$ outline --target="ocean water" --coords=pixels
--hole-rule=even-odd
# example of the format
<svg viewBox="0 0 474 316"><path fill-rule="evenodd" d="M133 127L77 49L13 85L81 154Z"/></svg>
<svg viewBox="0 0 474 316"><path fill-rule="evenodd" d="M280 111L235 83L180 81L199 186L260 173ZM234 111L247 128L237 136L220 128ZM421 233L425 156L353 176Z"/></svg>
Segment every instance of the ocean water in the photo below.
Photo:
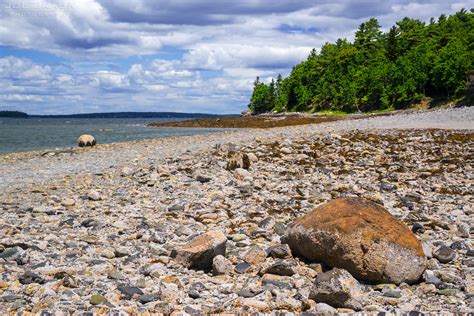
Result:
<svg viewBox="0 0 474 316"><path fill-rule="evenodd" d="M223 131L220 129L200 129L184 128L150 127L145 126L146 123L177 121L181 119L164 118L166 119L152 118L148 119L140 118L121 119L109 118L93 118L89 119L83 118L76 119L62 118L4 118L0 117L0 152L2 153L35 150L64 148L77 146L77 138L82 134L90 134L94 136L99 144L166 137L191 135Z"/></svg>

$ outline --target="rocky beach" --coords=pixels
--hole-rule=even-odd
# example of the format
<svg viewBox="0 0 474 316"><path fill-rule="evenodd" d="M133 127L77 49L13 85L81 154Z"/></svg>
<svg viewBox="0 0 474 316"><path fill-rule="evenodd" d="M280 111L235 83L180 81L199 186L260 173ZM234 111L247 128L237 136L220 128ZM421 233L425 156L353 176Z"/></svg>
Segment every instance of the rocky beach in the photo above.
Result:
<svg viewBox="0 0 474 316"><path fill-rule="evenodd" d="M362 311L369 313L473 313L474 304L474 108L470 107L265 129L246 129L212 134L110 144L47 152L31 152L0 155L0 314L39 313L98 315L116 311L131 315L276 312L328 314Z"/></svg>

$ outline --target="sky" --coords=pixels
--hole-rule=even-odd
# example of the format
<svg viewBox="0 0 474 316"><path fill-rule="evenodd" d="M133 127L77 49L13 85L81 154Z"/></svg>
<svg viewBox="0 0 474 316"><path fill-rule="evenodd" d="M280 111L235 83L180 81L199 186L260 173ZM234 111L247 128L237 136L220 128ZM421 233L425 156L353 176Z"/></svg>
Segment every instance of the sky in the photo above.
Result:
<svg viewBox="0 0 474 316"><path fill-rule="evenodd" d="M288 75L294 65L305 59L313 47L318 49L326 42L332 42L341 37L352 41L354 32L361 23L373 17L377 18L384 31L405 16L427 21L432 17L474 7L474 0L459 1L455 0L384 0L380 1L328 0L177 0L170 1L132 0L0 0L0 110L20 110L32 114L59 114L132 111L162 111L216 113L238 113L246 109L256 76L267 82L279 74Z"/></svg>

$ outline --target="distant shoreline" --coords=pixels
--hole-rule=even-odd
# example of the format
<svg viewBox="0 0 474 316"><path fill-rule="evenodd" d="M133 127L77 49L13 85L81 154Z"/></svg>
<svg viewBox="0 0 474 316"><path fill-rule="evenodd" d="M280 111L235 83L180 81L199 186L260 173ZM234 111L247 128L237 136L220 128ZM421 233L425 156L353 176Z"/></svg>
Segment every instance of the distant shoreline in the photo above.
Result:
<svg viewBox="0 0 474 316"><path fill-rule="evenodd" d="M239 114L218 114L196 113L168 112L117 112L95 113L74 114L56 115L44 115L28 114L24 112L16 111L0 111L0 117L23 118L207 118L228 117L232 117L239 116Z"/></svg>
<svg viewBox="0 0 474 316"><path fill-rule="evenodd" d="M49 118L37 117L35 118L0 118L0 134L2 137L0 140L0 153L19 152L34 150L49 150L60 149L77 146L77 140L80 135L85 134L89 134L94 136L99 144L127 141L175 136L182 135L189 135L216 132L215 130L201 129L197 130L164 128L166 129L157 129L145 126L147 123L167 121L186 120L192 118L71 118Z"/></svg>
<svg viewBox="0 0 474 316"><path fill-rule="evenodd" d="M267 129L245 129L230 131L225 129L217 133L188 135L113 142L109 143L99 143L96 147L80 148L75 146L4 153L0 153L0 169L6 170L0 177L4 182L0 181L0 191L9 188L14 184L24 187L26 183L35 183L42 179L53 178L74 172L81 173L86 172L91 173L102 172L112 165L116 166L128 163L137 156L141 156L153 148L152 153L159 153L159 155L152 154L151 157L177 157L188 150L197 151L224 143L245 143L256 138L267 139L268 143L275 139L292 135L303 135L307 133L331 133L336 131L359 130L400 129L445 129L462 131L472 136L473 132L472 119L474 115L474 109L467 107L445 110L404 112L397 117L390 115L373 117L367 116L361 119L347 120L338 120L321 124L292 126L277 128L273 130ZM63 167L60 167L58 156L62 161ZM14 169L12 163L19 164ZM17 173L18 178L13 174Z"/></svg>
<svg viewBox="0 0 474 316"><path fill-rule="evenodd" d="M253 115L234 117L200 118L196 118L189 120L170 122L151 123L146 125L153 127L166 127L189 128L222 128L226 129L239 128L255 128L262 129L291 126L313 124L317 124L342 120L347 120L360 119L381 116L388 116L419 112L432 111L430 110L407 109L403 110L398 110L376 113L324 113L319 114L315 113L311 114L307 113L294 112L278 113L270 112Z"/></svg>

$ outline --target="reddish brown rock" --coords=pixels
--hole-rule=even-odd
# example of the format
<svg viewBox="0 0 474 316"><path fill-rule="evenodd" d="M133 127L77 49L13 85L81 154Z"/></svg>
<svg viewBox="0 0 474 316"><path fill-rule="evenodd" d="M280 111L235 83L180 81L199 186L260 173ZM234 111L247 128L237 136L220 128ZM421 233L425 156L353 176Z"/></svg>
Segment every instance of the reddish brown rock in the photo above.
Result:
<svg viewBox="0 0 474 316"><path fill-rule="evenodd" d="M205 270L209 270L212 268L213 258L218 255L225 255L226 237L221 231L211 231L198 236L188 243L177 248L172 251L171 257L175 258L175 261L189 268Z"/></svg>
<svg viewBox="0 0 474 316"><path fill-rule="evenodd" d="M426 260L420 242L406 225L394 217L382 207L372 202L359 198L341 198L329 202L320 206L291 224L286 235L286 239L293 253L311 260L324 263L330 266L345 269L358 279L370 282L414 283L419 279L426 267Z"/></svg>

